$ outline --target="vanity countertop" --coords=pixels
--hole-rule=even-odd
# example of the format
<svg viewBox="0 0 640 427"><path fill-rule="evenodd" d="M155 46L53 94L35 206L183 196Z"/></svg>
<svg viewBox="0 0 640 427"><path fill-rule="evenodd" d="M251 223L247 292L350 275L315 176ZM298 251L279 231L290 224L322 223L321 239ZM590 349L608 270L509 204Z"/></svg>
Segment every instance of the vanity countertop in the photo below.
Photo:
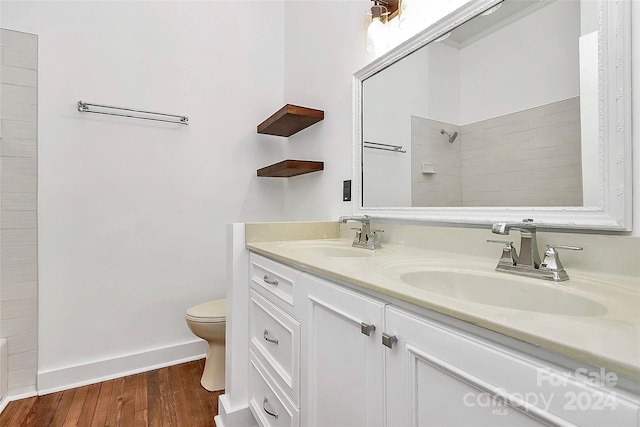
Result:
<svg viewBox="0 0 640 427"><path fill-rule="evenodd" d="M303 246L326 245L352 250L350 239L321 239L321 240L256 242L246 243L249 250L310 271L364 288L459 319L592 365L603 367L635 379L640 379L640 293L637 285L638 277L604 275L567 268L571 279L561 284L534 279L525 279L504 273L493 273L497 260L396 244L385 244L383 249L366 256L329 257L298 249ZM424 262L447 265L452 269L461 268L485 275L503 274L516 280L539 280L541 286L561 287L560 295L584 297L605 307L605 313L587 316L546 313L473 302L439 294L408 285L393 274L394 266Z"/></svg>

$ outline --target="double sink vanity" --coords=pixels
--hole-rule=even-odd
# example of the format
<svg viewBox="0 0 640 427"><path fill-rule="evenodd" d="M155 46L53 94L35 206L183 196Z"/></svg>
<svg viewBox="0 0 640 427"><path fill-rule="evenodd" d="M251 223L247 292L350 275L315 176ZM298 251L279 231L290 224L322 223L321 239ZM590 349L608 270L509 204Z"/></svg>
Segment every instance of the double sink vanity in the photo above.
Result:
<svg viewBox="0 0 640 427"><path fill-rule="evenodd" d="M551 1L472 0L353 74L353 216L330 222L254 223L228 225L228 249L226 390L221 397L217 425L226 426L478 426L552 425L557 426L640 426L640 238L626 235L632 230L632 183L630 1Z"/></svg>
<svg viewBox="0 0 640 427"><path fill-rule="evenodd" d="M640 295L637 260L639 239L610 236L537 233L538 244L569 243L584 247L583 251L562 254L570 279L558 282L495 271L501 256L499 247L485 241L496 237L488 228L451 228L390 224L372 224L370 230L381 229L377 250L357 246L350 223L284 223L235 225L242 238L247 264L238 265L233 294L244 295L238 286L246 288L247 313L232 313L232 324L246 314L248 335L243 342L230 343L234 362L245 351L249 368L247 403L258 425L316 426L357 425L593 425L640 426ZM601 250L618 241L618 250L605 254ZM618 275L606 274L615 265Z"/></svg>

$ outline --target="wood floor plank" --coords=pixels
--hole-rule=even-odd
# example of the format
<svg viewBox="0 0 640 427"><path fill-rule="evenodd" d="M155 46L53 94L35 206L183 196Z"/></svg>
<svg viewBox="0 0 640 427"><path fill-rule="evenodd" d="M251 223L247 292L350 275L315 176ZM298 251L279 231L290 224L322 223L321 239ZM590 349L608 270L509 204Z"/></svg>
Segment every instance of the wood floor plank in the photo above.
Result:
<svg viewBox="0 0 640 427"><path fill-rule="evenodd" d="M11 417L6 420L8 426L22 426L26 420L27 416L30 412L38 397L32 397L12 402L8 405L14 405L16 408ZM2 420L4 421L4 417Z"/></svg>
<svg viewBox="0 0 640 427"><path fill-rule="evenodd" d="M135 411L138 412L147 411L147 377L146 372L142 374L136 374L137 383L135 403Z"/></svg>
<svg viewBox="0 0 640 427"><path fill-rule="evenodd" d="M189 418L193 427L203 427L207 425L206 421L201 411L197 390L193 387L192 375L190 367L187 363L179 366L181 370L180 373L180 378L187 402L187 406L189 414Z"/></svg>
<svg viewBox="0 0 640 427"><path fill-rule="evenodd" d="M0 415L0 426L9 426L9 423L13 418L15 414L22 405L24 398L23 400L17 401L9 402L3 411Z"/></svg>
<svg viewBox="0 0 640 427"><path fill-rule="evenodd" d="M122 402L121 410L119 415L118 424L121 427L134 427L135 415L137 376L135 375L124 377L124 392Z"/></svg>
<svg viewBox="0 0 640 427"><path fill-rule="evenodd" d="M148 425L148 420L147 411L145 408L144 410L138 411L135 414L134 427L147 427Z"/></svg>
<svg viewBox="0 0 640 427"><path fill-rule="evenodd" d="M37 397L10 402L0 416L0 427L87 427L91 426L108 427L147 427L151 426L174 427L206 427L215 425L213 418L217 413L217 402L220 392L211 393L202 388L199 382L203 367L203 361L199 360L104 382Z"/></svg>
<svg viewBox="0 0 640 427"><path fill-rule="evenodd" d="M210 427L214 426L213 416L215 415L213 406L210 397L210 392L205 389L200 383L202 374L204 367L204 363L198 363L189 365L191 373L191 379L193 386L197 393L200 405L201 411L205 420L205 426Z"/></svg>
<svg viewBox="0 0 640 427"><path fill-rule="evenodd" d="M69 412L76 393L77 389L64 390L63 392L53 417L51 421L51 427L62 427Z"/></svg>
<svg viewBox="0 0 640 427"><path fill-rule="evenodd" d="M120 423L123 401L124 392L125 378L120 378L113 380L114 384L108 409L107 416L105 422L105 427L118 427Z"/></svg>
<svg viewBox="0 0 640 427"><path fill-rule="evenodd" d="M101 427L105 426L107 414L114 385L113 380L109 381L106 381L101 384L100 391L91 423L91 427Z"/></svg>
<svg viewBox="0 0 640 427"><path fill-rule="evenodd" d="M26 427L32 427L49 426L54 415L60 399L63 393L51 393L37 398L23 424Z"/></svg>
<svg viewBox="0 0 640 427"><path fill-rule="evenodd" d="M97 404L101 386L101 382L97 384L93 384L89 386L77 423L77 426L82 427L90 427L95 411L96 406Z"/></svg>
<svg viewBox="0 0 640 427"><path fill-rule="evenodd" d="M72 402L66 417L64 421L63 427L73 427L77 425L82 409L85 400L88 392L89 386L83 386L76 389Z"/></svg>
<svg viewBox="0 0 640 427"><path fill-rule="evenodd" d="M189 426L189 418L188 405L180 379L180 370L176 365L168 367L169 380L172 386L172 396L175 409L176 421L177 426Z"/></svg>
<svg viewBox="0 0 640 427"><path fill-rule="evenodd" d="M160 393L160 381L158 371L151 371L146 373L147 381L147 410L149 427L158 427L163 425L163 420Z"/></svg>
<svg viewBox="0 0 640 427"><path fill-rule="evenodd" d="M165 426L175 427L177 425L175 408L172 396L172 384L169 380L168 368L166 367L158 370L160 392L160 396L163 420Z"/></svg>

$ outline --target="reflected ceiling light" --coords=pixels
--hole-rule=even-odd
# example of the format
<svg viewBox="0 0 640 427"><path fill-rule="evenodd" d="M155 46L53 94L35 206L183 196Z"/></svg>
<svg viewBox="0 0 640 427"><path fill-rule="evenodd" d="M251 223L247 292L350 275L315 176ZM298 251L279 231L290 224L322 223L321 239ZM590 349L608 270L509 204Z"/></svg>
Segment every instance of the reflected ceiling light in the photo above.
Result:
<svg viewBox="0 0 640 427"><path fill-rule="evenodd" d="M380 50L382 44L386 43L386 29L384 25L389 15L389 10L385 1L377 0L371 0L375 3L371 8L370 12L367 12L371 15L372 20L367 29L366 48L368 52L375 52L376 50Z"/></svg>
<svg viewBox="0 0 640 427"><path fill-rule="evenodd" d="M450 31L445 34L434 40L435 42L439 42L443 41L448 38L451 34L451 31Z"/></svg>
<svg viewBox="0 0 640 427"><path fill-rule="evenodd" d="M498 4L488 9L482 13L481 12L481 16L486 16L491 14L498 10L502 5L502 3L498 3Z"/></svg>

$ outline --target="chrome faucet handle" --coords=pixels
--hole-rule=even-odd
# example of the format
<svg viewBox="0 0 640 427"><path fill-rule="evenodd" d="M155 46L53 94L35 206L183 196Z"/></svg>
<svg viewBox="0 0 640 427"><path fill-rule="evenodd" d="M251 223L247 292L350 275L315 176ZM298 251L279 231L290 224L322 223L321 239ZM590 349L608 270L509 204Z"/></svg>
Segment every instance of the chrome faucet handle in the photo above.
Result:
<svg viewBox="0 0 640 427"><path fill-rule="evenodd" d="M379 243L378 240L378 234L376 233L384 233L384 230L373 230L370 235L370 243L374 243L373 244Z"/></svg>
<svg viewBox="0 0 640 427"><path fill-rule="evenodd" d="M557 250L558 249L581 251L582 247L566 245L555 245L551 244L546 246L546 249L544 254L544 258L540 266L540 270L552 272L554 281L564 281L569 279L568 275L564 269L564 267L560 260Z"/></svg>
<svg viewBox="0 0 640 427"><path fill-rule="evenodd" d="M360 222L364 224L369 224L371 219L369 215L364 215L362 216L343 216L339 217L339 222L344 223L348 222L349 221L356 221Z"/></svg>
<svg viewBox="0 0 640 427"><path fill-rule="evenodd" d="M520 223L514 223L500 222L492 224L492 234L508 235L511 230L519 231L521 236L520 251L518 262L522 268L538 269L540 265L540 258L537 245L536 232L537 228L532 219L525 219Z"/></svg>
<svg viewBox="0 0 640 427"><path fill-rule="evenodd" d="M502 254L500 259L497 265L509 265L513 266L517 265L518 261L518 256L515 248L512 241L500 240L496 240L488 239L487 242L494 243L501 243L505 245L502 250Z"/></svg>

